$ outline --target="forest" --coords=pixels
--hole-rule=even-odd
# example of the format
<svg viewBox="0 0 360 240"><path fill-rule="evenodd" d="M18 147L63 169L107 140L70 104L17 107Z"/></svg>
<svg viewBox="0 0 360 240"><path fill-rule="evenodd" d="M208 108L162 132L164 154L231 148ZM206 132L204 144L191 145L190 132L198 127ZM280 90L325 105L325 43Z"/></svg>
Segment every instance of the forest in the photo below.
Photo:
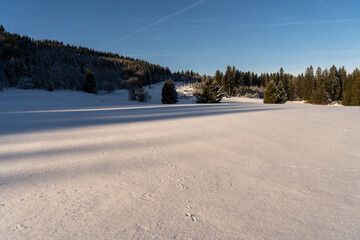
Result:
<svg viewBox="0 0 360 240"><path fill-rule="evenodd" d="M350 73L343 67L338 68L334 65L329 69L322 70L319 66L316 70L311 66L306 69L305 74L300 74L296 76L284 72L284 68L280 68L279 72L273 73L263 73L259 75L253 73L240 71L234 67L228 66L224 74L218 70L215 74L214 80L223 87L223 90L227 96L237 96L242 95L256 86L261 96L264 89L272 91L274 95L280 95L269 103L283 103L287 101L296 101L294 100L304 101L315 104L328 104L334 102L338 102L344 105L360 105L360 70L356 69ZM266 96L266 91L264 95Z"/></svg>
<svg viewBox="0 0 360 240"><path fill-rule="evenodd" d="M85 74L88 68L93 72L97 91L105 90L109 92L122 88L138 88L171 79L175 82L202 82L210 78L220 86L226 97L243 96L247 94L264 99L268 103L283 103L287 101L299 100L315 104L328 104L336 102L346 105L360 105L360 70L356 69L350 73L343 67L338 68L334 66L323 70L319 66L316 70L311 66L306 69L304 74L294 76L285 72L283 68L274 73L263 73L259 75L253 72L241 71L234 66L228 66L224 73L219 70L212 76L201 76L193 71L179 72L172 73L169 68L149 63L145 61L107 52L102 52L84 47L66 45L61 42L52 40L36 40L18 34L8 33L1 24L0 29L0 89L11 87L26 89L38 88L43 89L67 89L84 90Z"/></svg>
<svg viewBox="0 0 360 240"><path fill-rule="evenodd" d="M18 34L8 33L1 24L0 29L0 88L14 87L26 89L36 88L45 89L51 88L58 89L68 89L83 90L86 69L91 69L94 73L95 78L98 90L112 90L122 88L126 88L130 84L135 84L139 86L148 85L163 81L170 78L183 82L201 80L199 75L191 71L172 73L169 68L149 63L145 61L122 56L118 54L97 51L86 47L65 45L61 42L50 40L35 40Z"/></svg>

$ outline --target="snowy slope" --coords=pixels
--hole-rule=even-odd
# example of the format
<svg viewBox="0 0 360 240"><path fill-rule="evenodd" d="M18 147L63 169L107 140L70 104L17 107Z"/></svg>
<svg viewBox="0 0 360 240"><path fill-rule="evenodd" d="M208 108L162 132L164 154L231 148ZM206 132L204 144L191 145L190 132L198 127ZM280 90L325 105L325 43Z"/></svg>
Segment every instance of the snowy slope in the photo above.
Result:
<svg viewBox="0 0 360 240"><path fill-rule="evenodd" d="M0 93L0 239L358 239L360 235L360 123L360 107L348 107L313 106L293 103L282 105L263 105L260 100L224 99L223 104L211 105L181 104L173 105L161 105L159 96L161 84L150 90L153 96L151 103L128 102L126 91L118 91L111 95L97 96L73 91L56 91L52 93L41 91L8 90Z"/></svg>

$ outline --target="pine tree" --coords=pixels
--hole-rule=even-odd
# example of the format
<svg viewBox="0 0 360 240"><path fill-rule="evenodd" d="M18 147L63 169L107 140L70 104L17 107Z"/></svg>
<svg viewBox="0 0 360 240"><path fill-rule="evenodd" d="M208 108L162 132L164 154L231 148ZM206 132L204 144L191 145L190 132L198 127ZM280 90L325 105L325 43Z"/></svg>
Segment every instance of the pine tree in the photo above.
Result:
<svg viewBox="0 0 360 240"><path fill-rule="evenodd" d="M174 104L178 102L178 97L175 86L172 80L173 79L168 79L170 80L165 80L162 90L162 98L161 100L163 104Z"/></svg>
<svg viewBox="0 0 360 240"><path fill-rule="evenodd" d="M289 81L289 94L288 98L291 102L292 101L295 99L295 88L293 79Z"/></svg>
<svg viewBox="0 0 360 240"><path fill-rule="evenodd" d="M350 74L347 85L345 90L344 95L342 102L343 105L352 106L359 106L360 104L360 70L356 69L352 74Z"/></svg>
<svg viewBox="0 0 360 240"><path fill-rule="evenodd" d="M331 101L335 101L341 91L340 80L339 80L337 68L333 65L330 69L330 70L327 83L327 92L329 93Z"/></svg>
<svg viewBox="0 0 360 240"><path fill-rule="evenodd" d="M228 66L224 76L223 83L223 88L225 93L230 97L231 93L231 83L233 80L232 81L233 76L232 69L230 66Z"/></svg>
<svg viewBox="0 0 360 240"><path fill-rule="evenodd" d="M215 80L220 86L222 84L223 76L223 74L219 71L221 70L217 70L215 74Z"/></svg>
<svg viewBox="0 0 360 240"><path fill-rule="evenodd" d="M200 88L198 90L194 95L197 98L196 103L219 103L223 97L224 95L222 87L214 80L211 79L213 78L208 77L205 81L200 84Z"/></svg>
<svg viewBox="0 0 360 240"><path fill-rule="evenodd" d="M304 80L304 100L309 101L311 101L313 90L314 92L315 81L313 68L311 65L310 67L306 69Z"/></svg>
<svg viewBox="0 0 360 240"><path fill-rule="evenodd" d="M87 69L85 75L85 80L83 86L83 90L88 93L92 93L96 94L97 92L97 87L96 82L95 80L93 71L91 69Z"/></svg>
<svg viewBox="0 0 360 240"><path fill-rule="evenodd" d="M342 86L342 94L341 98L343 98L344 92L346 89L347 84L348 80L347 76L347 72L344 66L343 67L339 69L339 73L340 79Z"/></svg>
<svg viewBox="0 0 360 240"><path fill-rule="evenodd" d="M279 81L279 83L277 89L277 96L276 103L280 103L281 104L286 103L287 99L287 94L282 81Z"/></svg>
<svg viewBox="0 0 360 240"><path fill-rule="evenodd" d="M234 74L234 86L235 88L239 88L241 85L241 75L239 70L236 70Z"/></svg>
<svg viewBox="0 0 360 240"><path fill-rule="evenodd" d="M279 81L284 82L285 81L284 74L284 70L281 66L279 73Z"/></svg>
<svg viewBox="0 0 360 240"><path fill-rule="evenodd" d="M317 104L328 104L328 99L329 97L324 85L323 73L320 67L318 67L316 73L316 88L312 95L312 99L311 102ZM326 74L326 71L323 72Z"/></svg>
<svg viewBox="0 0 360 240"><path fill-rule="evenodd" d="M277 99L278 89L276 87L275 83L272 81L271 80L268 84L265 92L264 101L265 104L273 104L277 103Z"/></svg>
<svg viewBox="0 0 360 240"><path fill-rule="evenodd" d="M4 25L0 25L0 35L4 34L5 30L3 26Z"/></svg>
<svg viewBox="0 0 360 240"><path fill-rule="evenodd" d="M312 101L310 102L317 104L328 104L328 100L329 98L328 93L327 93L323 84L319 84L316 88L315 92L314 92Z"/></svg>

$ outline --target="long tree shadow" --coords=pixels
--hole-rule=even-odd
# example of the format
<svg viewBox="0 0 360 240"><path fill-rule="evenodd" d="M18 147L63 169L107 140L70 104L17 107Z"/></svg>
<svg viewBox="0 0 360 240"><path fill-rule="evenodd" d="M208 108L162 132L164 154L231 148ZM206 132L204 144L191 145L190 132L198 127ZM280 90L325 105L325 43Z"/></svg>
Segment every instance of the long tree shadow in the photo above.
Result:
<svg viewBox="0 0 360 240"><path fill-rule="evenodd" d="M57 130L73 128L114 124L119 124L150 121L159 121L173 119L203 117L215 115L256 112L261 111L270 111L284 109L284 106L265 105L257 104L226 103L224 104L213 104L197 105L193 104L185 105L151 105L119 107L107 107L85 108L73 109L75 108L38 110L36 107L22 111L14 111L0 112L0 118L2 123L0 127L0 136L15 134L27 133L40 131Z"/></svg>

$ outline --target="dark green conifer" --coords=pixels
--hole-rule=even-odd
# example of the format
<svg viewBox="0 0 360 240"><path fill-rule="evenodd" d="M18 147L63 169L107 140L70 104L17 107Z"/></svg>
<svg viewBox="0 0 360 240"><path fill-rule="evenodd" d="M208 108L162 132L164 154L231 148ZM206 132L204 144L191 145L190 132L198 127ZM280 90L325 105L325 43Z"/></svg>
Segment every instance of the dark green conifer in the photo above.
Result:
<svg viewBox="0 0 360 240"><path fill-rule="evenodd" d="M200 88L198 90L194 95L197 98L196 103L219 103L223 97L224 95L222 87L215 81L212 78L208 77L205 81L200 84Z"/></svg>
<svg viewBox="0 0 360 240"><path fill-rule="evenodd" d="M265 92L264 101L265 104L273 104L277 103L277 97L278 91L274 82L272 81L271 80L268 84Z"/></svg>
<svg viewBox="0 0 360 240"><path fill-rule="evenodd" d="M226 96L230 96L231 94L231 83L233 78L233 74L232 69L230 66L228 66L223 79L223 86L224 92L228 95Z"/></svg>
<svg viewBox="0 0 360 240"><path fill-rule="evenodd" d="M178 102L178 97L175 86L172 80L173 79L168 79L170 80L165 80L162 90L162 98L161 100L163 104L174 104Z"/></svg>
<svg viewBox="0 0 360 240"><path fill-rule="evenodd" d="M215 74L215 81L220 85L222 85L223 75L220 71L221 70L217 70Z"/></svg>
<svg viewBox="0 0 360 240"><path fill-rule="evenodd" d="M328 104L329 99L329 95L326 90L325 85L324 76L327 76L327 71L326 69L323 73L320 67L318 67L316 73L316 86L314 91L312 95L312 99L311 102L317 104Z"/></svg>
<svg viewBox="0 0 360 240"><path fill-rule="evenodd" d="M97 87L96 82L95 80L93 71L91 69L87 69L85 75L85 80L83 86L83 90L88 93L92 93L96 94L97 92Z"/></svg>
<svg viewBox="0 0 360 240"><path fill-rule="evenodd" d="M287 94L282 81L279 81L279 83L277 89L277 96L276 103L278 103L282 104L286 102L287 100Z"/></svg>
<svg viewBox="0 0 360 240"><path fill-rule="evenodd" d="M313 67L311 65L310 67L306 69L304 80L304 100L309 101L311 101L313 90L314 92L315 82Z"/></svg>

